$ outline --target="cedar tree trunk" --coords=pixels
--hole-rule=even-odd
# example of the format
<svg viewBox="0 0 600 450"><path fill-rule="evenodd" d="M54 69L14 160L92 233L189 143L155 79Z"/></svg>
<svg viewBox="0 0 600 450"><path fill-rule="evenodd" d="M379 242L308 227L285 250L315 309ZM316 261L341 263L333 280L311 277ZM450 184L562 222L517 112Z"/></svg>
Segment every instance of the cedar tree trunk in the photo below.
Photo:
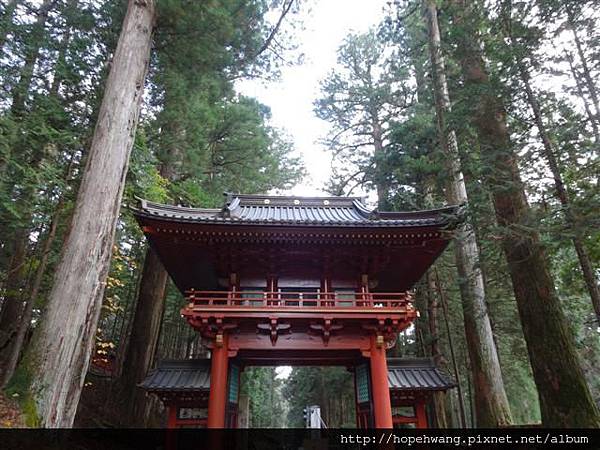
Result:
<svg viewBox="0 0 600 450"><path fill-rule="evenodd" d="M165 307L165 297L168 275L156 252L149 246L146 252L138 296L134 314L132 319L130 336L128 340L123 359L123 368L119 382L122 395L123 403L127 410L125 416L126 423L131 426L146 426L150 404L147 400L145 393L137 385L144 379L152 365L155 356L160 334L160 330ZM177 168L182 156L181 151L177 143L169 146L165 160L161 164L160 173L162 177L170 181L176 180L177 174ZM176 123L166 127L166 132L175 135L184 134L179 124ZM172 105L167 86L167 105Z"/></svg>
<svg viewBox="0 0 600 450"><path fill-rule="evenodd" d="M480 266L479 249L476 240L474 227L468 220L458 231L454 244L456 261L459 277L467 348L473 377L476 418L478 427L492 427L505 426L511 423L511 415L487 307L483 275ZM446 196L449 204L466 204L468 200L466 188L461 166L457 140L455 132L447 127L446 116L450 111L450 103L437 16L437 8L435 0L423 0L423 6L425 19L428 27L430 56L431 60L438 133L441 146L444 153L448 178Z"/></svg>
<svg viewBox="0 0 600 450"><path fill-rule="evenodd" d="M128 163L137 125L150 52L155 13L155 0L130 0L108 78L86 166L78 195L70 228L56 272L43 319L19 368L30 378L30 394L34 400L40 425L46 427L68 427L72 425L94 342L109 265Z"/></svg>
<svg viewBox="0 0 600 450"><path fill-rule="evenodd" d="M130 335L124 357L123 369L119 382L124 407L126 411L126 423L130 426L144 426L147 414L145 393L137 386L145 377L152 364L158 342L161 323L164 311L164 299L167 280L167 273L154 250L149 246L145 257L139 292Z"/></svg>

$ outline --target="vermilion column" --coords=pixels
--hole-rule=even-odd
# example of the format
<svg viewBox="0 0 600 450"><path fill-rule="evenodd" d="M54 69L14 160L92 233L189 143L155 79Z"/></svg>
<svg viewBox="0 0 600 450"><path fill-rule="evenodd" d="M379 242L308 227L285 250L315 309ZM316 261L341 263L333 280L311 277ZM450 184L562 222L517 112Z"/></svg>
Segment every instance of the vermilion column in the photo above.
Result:
<svg viewBox="0 0 600 450"><path fill-rule="evenodd" d="M227 349L228 338L224 333L222 345L220 346L215 345L211 351L211 366L210 387L208 409L207 428L224 428L225 424L225 416L227 397L228 358L228 347Z"/></svg>
<svg viewBox="0 0 600 450"><path fill-rule="evenodd" d="M426 413L425 404L424 402L419 401L419 402L415 404L415 410L417 421L416 428L423 429L424 429L428 428L427 417Z"/></svg>
<svg viewBox="0 0 600 450"><path fill-rule="evenodd" d="M177 416L177 414L178 408L176 404L170 404L168 407L168 415L167 428L171 429L176 428Z"/></svg>
<svg viewBox="0 0 600 450"><path fill-rule="evenodd" d="M376 336L371 336L370 360L371 378L375 427L380 428L393 428L391 404L388 381L388 373L385 348L384 344L378 346Z"/></svg>
<svg viewBox="0 0 600 450"><path fill-rule="evenodd" d="M165 438L166 440L166 450L172 450L177 449L177 430L176 432L177 424L177 417L178 407L176 403L170 403L168 407L168 413L167 430Z"/></svg>

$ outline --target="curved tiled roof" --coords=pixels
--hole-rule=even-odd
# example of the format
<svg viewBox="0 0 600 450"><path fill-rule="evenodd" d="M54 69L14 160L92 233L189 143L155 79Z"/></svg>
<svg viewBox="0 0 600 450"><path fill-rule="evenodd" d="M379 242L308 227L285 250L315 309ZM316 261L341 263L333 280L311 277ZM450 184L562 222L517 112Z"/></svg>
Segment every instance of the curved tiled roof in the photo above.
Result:
<svg viewBox="0 0 600 450"><path fill-rule="evenodd" d="M460 221L461 208L454 206L431 210L408 212L386 212L370 211L357 197L303 197L246 195L228 195L226 202L222 209L199 208L165 205L140 199L141 207L135 210L135 215L178 222L228 224L293 225L312 225L321 226L325 225L344 226L397 226L403 227L428 226L450 226Z"/></svg>
<svg viewBox="0 0 600 450"><path fill-rule="evenodd" d="M200 391L208 391L210 388L210 359L197 359L195 360L170 360L162 361L156 369L151 370L146 378L140 385L141 388L152 392L175 391L191 392Z"/></svg>
<svg viewBox="0 0 600 450"><path fill-rule="evenodd" d="M388 381L390 389L410 391L415 390L446 390L455 386L455 382L439 369L434 364L432 360L428 358L405 359L395 358L390 358L388 361Z"/></svg>

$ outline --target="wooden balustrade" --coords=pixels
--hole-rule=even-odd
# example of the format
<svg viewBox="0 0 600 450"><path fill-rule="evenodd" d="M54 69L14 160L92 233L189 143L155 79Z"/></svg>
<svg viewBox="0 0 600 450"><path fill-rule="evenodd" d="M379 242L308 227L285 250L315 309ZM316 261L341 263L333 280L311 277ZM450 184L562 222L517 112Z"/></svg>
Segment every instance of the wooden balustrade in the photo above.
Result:
<svg viewBox="0 0 600 450"><path fill-rule="evenodd" d="M335 309L339 308L348 309L373 309L382 308L387 309L409 306L412 302L412 295L407 292L396 293L382 292L367 293L357 292L341 292L301 291L295 292L283 291L201 291L191 290L186 292L190 307L206 309L229 307L254 307L262 309L299 308L312 308Z"/></svg>

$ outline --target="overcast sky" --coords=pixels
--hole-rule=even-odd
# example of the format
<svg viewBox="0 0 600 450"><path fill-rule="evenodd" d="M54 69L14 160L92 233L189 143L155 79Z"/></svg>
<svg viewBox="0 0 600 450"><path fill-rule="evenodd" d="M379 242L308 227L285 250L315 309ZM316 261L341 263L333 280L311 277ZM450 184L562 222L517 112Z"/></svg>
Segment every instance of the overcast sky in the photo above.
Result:
<svg viewBox="0 0 600 450"><path fill-rule="evenodd" d="M388 0L318 0L311 3L310 10L304 9L301 13L305 28L294 35L305 57L304 64L297 66L284 68L280 81L265 85L259 81L246 81L238 84L238 91L246 95L254 97L272 109L272 125L285 130L293 140L307 167L308 175L306 181L289 192L298 195L321 195L325 193L319 188L328 180L330 172L330 158L325 149L316 142L327 134L327 123L316 118L313 112L313 102L319 95L319 82L336 66L336 51L343 40L351 31L362 32L379 23L383 16L383 9Z"/></svg>

